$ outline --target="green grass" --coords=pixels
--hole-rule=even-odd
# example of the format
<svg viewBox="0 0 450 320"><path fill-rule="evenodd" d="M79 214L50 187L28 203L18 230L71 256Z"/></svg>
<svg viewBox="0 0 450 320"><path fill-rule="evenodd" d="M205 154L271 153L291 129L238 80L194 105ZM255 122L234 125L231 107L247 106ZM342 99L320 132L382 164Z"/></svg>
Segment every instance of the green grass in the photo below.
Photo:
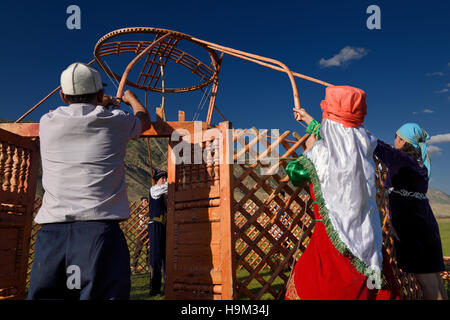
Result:
<svg viewBox="0 0 450 320"><path fill-rule="evenodd" d="M131 289L130 300L164 300L165 296L157 297L149 297L150 285L150 277L149 273L142 273L138 274L133 274L131 277ZM247 287L253 294L257 295L260 290L262 286L257 280L253 279ZM245 269L237 270L237 277L241 283L250 275ZM277 277L272 284L272 286L277 292L283 284L282 278ZM264 270L258 274L267 281L271 277L271 273ZM273 300L274 298L270 293L266 292L261 298L263 300ZM242 296L237 299L244 300L249 300L249 298L245 296ZM287 272L286 274L288 277L289 275Z"/></svg>
<svg viewBox="0 0 450 320"><path fill-rule="evenodd" d="M443 253L444 256L450 256L450 219L438 219L438 222L440 233L442 245Z"/></svg>
<svg viewBox="0 0 450 320"><path fill-rule="evenodd" d="M450 256L450 219L446 218L447 219L437 219L438 223L440 232L442 247L444 256ZM450 298L450 281L446 281L445 280L444 285L447 291L447 294ZM447 266L446 270L450 272L450 266Z"/></svg>
<svg viewBox="0 0 450 320"><path fill-rule="evenodd" d="M131 293L131 300L163 300L165 297L149 297L149 290L150 286L149 284L150 278L149 273L133 274L131 280L132 284ZM438 219L438 224L439 226L444 256L450 256L450 219ZM255 295L258 293L262 286L257 280L253 279L247 287ZM244 280L250 275L246 270L242 269L237 271L237 277L240 282L246 281ZM278 276L272 284L272 286L277 290L282 287L283 282ZM271 272L260 272L260 276L267 281L271 277ZM274 299L274 297L269 293L265 293L260 299ZM445 283L448 292L450 293L450 286L449 281ZM238 299L249 299L243 296Z"/></svg>
<svg viewBox="0 0 450 320"><path fill-rule="evenodd" d="M258 294L262 287L261 283L255 279L251 279L253 280L247 285L247 289L253 293L254 295ZM237 270L237 277L240 283L245 281L248 277L250 275L248 271L244 269ZM280 277L276 277L274 281L271 283L271 287L277 292L281 289L284 283ZM268 270L263 270L259 272L259 276L268 282L273 273ZM260 300L273 300L277 297L273 297L268 291L261 296ZM242 300L250 300L247 296L242 295L237 299ZM289 276L289 272L285 272L286 276Z"/></svg>
<svg viewBox="0 0 450 320"><path fill-rule="evenodd" d="M155 296L149 297L150 287L150 273L140 273L138 274L133 274L131 277L131 287L130 300L164 300L164 296Z"/></svg>

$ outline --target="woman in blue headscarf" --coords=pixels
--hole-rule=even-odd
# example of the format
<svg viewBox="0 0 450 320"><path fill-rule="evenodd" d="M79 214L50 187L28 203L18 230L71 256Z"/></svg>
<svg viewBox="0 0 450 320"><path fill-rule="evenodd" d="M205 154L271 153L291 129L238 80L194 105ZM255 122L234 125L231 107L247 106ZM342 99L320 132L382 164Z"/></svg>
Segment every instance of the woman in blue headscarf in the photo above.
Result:
<svg viewBox="0 0 450 320"><path fill-rule="evenodd" d="M391 218L391 223L396 235L394 242L399 267L405 272L415 274L423 289L424 299L448 299L440 273L445 270L443 259L442 248L438 225L426 196L431 170L430 160L427 153L429 136L417 123L406 123L397 130L393 147L379 140L374 155L385 164L388 170L385 187L389 194L389 207Z"/></svg>

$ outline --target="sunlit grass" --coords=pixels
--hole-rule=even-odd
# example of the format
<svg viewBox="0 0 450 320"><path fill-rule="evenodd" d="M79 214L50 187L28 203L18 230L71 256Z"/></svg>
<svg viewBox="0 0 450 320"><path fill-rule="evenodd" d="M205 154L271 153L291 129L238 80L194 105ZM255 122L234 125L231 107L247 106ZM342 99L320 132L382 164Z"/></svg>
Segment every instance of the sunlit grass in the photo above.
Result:
<svg viewBox="0 0 450 320"><path fill-rule="evenodd" d="M444 256L450 256L450 219L438 219L438 222L440 233L442 245L443 253Z"/></svg>
<svg viewBox="0 0 450 320"><path fill-rule="evenodd" d="M150 273L141 273L139 274L135 274L131 276L131 291L130 300L164 300L164 296L158 297L149 297L150 285ZM261 283L253 278L247 286L248 290L257 295L262 287ZM237 275L238 281L243 282L247 279L250 274L246 269L242 269L237 271ZM283 285L283 280L277 276L271 285L277 293ZM267 281L269 280L272 274L268 270L264 270L259 273L260 277ZM268 291L262 295L261 300L273 300L274 298ZM237 298L243 300L249 300L249 298L243 295ZM290 275L287 273L285 274L288 276Z"/></svg>

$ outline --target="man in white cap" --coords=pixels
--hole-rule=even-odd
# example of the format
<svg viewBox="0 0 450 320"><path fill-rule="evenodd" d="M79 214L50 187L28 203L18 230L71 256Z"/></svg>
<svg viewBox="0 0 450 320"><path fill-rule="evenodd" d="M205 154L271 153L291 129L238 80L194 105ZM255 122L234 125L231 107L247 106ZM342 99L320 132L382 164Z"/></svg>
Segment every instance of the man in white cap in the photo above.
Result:
<svg viewBox="0 0 450 320"><path fill-rule="evenodd" d="M74 63L61 73L61 99L70 106L62 106L42 116L39 131L43 176L42 183L45 191L42 205L34 221L42 226L37 236L28 299L129 299L130 289L130 259L127 244L118 222L129 218L129 205L126 191L124 158L128 141L139 137L141 133L150 127L150 118L145 109L133 93L127 90L121 100L132 107L133 115L116 108L108 109L114 103L112 98L104 95L104 90L99 72L83 63Z"/></svg>

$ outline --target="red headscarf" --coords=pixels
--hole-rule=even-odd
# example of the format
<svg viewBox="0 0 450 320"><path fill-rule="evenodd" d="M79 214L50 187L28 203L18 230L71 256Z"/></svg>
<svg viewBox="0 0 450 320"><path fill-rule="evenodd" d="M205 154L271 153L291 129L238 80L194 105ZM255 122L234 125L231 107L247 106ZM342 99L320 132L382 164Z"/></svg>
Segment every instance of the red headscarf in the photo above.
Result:
<svg viewBox="0 0 450 320"><path fill-rule="evenodd" d="M366 95L364 91L355 87L345 86L330 86L326 88L326 95L325 100L322 100L321 105L323 112L323 117L340 123L347 127L356 127L362 125L367 112L366 99Z"/></svg>

